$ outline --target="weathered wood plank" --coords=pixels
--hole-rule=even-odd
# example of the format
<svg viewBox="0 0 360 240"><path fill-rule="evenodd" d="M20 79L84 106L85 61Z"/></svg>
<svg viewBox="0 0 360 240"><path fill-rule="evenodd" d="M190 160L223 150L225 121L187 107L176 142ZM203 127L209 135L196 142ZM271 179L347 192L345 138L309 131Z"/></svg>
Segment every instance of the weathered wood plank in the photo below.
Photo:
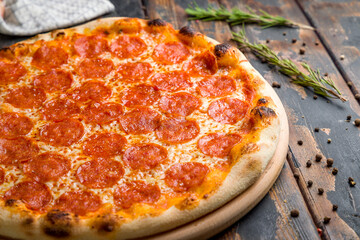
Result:
<svg viewBox="0 0 360 240"><path fill-rule="evenodd" d="M306 181L310 180L314 182L313 187L308 189L306 198L315 206L318 213L317 220L322 220L325 216L332 217L331 221L324 230L334 239L357 239L360 232L360 220L357 214L360 209L360 193L359 188L350 188L347 182L347 178L352 175L359 182L359 173L360 163L355 160L360 158L360 154L358 145L359 139L359 129L349 122L345 121L347 115L351 114L354 118L359 116L360 109L350 90L325 49L313 31L299 29L277 28L262 30L256 26L250 26L246 29L250 40L265 43L268 38L270 48L274 49L278 54L292 59L298 62L305 61L315 68L320 68L322 72L328 72L339 88L349 100L345 104L336 99L328 102L325 98L312 99L313 93L290 83L287 78L277 73L274 69L262 64L251 54L246 54L251 62L270 82L275 81L282 83L281 89L276 90L283 102L288 113L290 128L290 147L294 157L294 166ZM255 9L262 9L274 14L280 15L300 23L309 24L295 2L291 0L279 0L275 2L263 1L246 1L240 4L236 1L224 1L228 7L243 7L245 3ZM335 176L331 174L332 168L327 168L324 160L320 163L314 163L315 153L321 153L325 156L335 159L334 167L339 168L339 173ZM332 204L338 204L340 209L336 212L332 212ZM318 188L323 188L326 192L322 195L317 195ZM298 55L301 47L306 49L305 55ZM318 134L312 130L316 127L323 128ZM305 164L309 159L313 165L308 169ZM298 140L303 140L303 146L298 145ZM332 140L331 144L327 143L328 137ZM293 38L297 39L296 43L292 43Z"/></svg>
<svg viewBox="0 0 360 240"><path fill-rule="evenodd" d="M130 17L145 18L145 15L141 0L109 0L114 4L115 8L115 12L111 13L108 14L103 17L106 17L119 16Z"/></svg>
<svg viewBox="0 0 360 240"><path fill-rule="evenodd" d="M314 24L321 39L332 57L337 66L346 80L354 84L353 91L355 94L360 92L360 67L359 69L360 61L360 1L342 0L332 1L316 0L307 0L303 1L297 1L303 10L308 19Z"/></svg>
<svg viewBox="0 0 360 240"><path fill-rule="evenodd" d="M314 239L318 238L317 232L295 181L292 176L293 175L287 163L286 164L278 180L267 196L262 200L258 206L237 223L227 230L212 239L254 239L254 235L258 239L267 239L271 238L288 239ZM216 39L221 42L228 41L231 36L230 30L227 24L222 22L205 22L195 21L187 22L184 10L192 1L145 1L147 11L150 18L161 18L171 23L178 28L185 25L189 25L201 32ZM289 212L293 209L299 209L301 212L300 217L296 219L289 218ZM208 1L197 1L197 4L202 7L207 7ZM215 4L216 2L209 2Z"/></svg>
<svg viewBox="0 0 360 240"><path fill-rule="evenodd" d="M264 199L252 210L229 229L213 237L213 240L232 240L271 239L318 239L319 237L315 226L312 221L311 217L304 202L295 180L292 172L287 162L286 162L280 176ZM289 215L291 210L298 209L300 213L299 218L293 218Z"/></svg>

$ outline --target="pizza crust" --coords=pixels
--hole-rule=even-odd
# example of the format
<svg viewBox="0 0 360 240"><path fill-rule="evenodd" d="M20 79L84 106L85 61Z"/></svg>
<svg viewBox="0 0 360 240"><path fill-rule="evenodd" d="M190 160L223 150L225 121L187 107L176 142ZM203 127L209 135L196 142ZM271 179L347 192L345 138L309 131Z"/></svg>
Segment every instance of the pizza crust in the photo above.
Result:
<svg viewBox="0 0 360 240"><path fill-rule="evenodd" d="M169 230L198 218L220 207L244 191L256 181L261 175L275 151L279 140L280 129L279 110L282 106L277 106L272 99L277 99L276 93L260 74L255 70L238 49L224 44L214 50L219 65L226 65L239 66L252 78L258 94L266 101L258 103L258 109L254 109L254 118L260 130L253 134L258 136L256 143L238 144L231 150L231 158L234 163L225 180L215 193L205 199L200 200L190 195L184 202L184 206L177 207L173 206L158 216L150 216L134 220L130 222L125 222L114 213L87 219L59 211L37 216L32 215L30 211L26 210L24 204L18 201L14 204L25 210L21 212L14 210L13 206L4 206L0 211L0 231L3 235L21 239L55 239L52 237L60 237L64 239L113 239L127 239L143 237ZM42 34L23 42L24 43L33 43L39 40L50 40L71 32L87 32L102 26L106 27L116 21L123 20L127 18L108 18L93 21L70 29L58 30L46 34ZM210 42L219 46L218 42L199 33L182 28L183 40L194 47L201 46ZM163 22L155 23L154 27L164 27ZM147 26L147 21L138 19L142 26ZM21 49L22 42L14 45ZM130 25L131 29L135 26Z"/></svg>

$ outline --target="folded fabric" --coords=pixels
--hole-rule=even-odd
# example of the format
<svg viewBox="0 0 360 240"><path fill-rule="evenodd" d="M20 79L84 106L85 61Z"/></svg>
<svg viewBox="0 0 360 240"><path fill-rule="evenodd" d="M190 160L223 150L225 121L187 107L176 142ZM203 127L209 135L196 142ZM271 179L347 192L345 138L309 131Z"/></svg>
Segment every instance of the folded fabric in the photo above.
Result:
<svg viewBox="0 0 360 240"><path fill-rule="evenodd" d="M110 12L115 9L113 4L107 0L4 0L5 8L4 19L0 18L0 33L10 35L27 36L59 28L63 28L78 24L89 20Z"/></svg>

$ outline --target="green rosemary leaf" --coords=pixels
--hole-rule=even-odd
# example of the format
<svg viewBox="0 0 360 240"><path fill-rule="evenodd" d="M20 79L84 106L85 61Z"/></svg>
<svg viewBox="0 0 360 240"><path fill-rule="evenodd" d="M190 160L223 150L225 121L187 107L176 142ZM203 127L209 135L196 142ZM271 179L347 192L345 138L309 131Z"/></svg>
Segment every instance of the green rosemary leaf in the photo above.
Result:
<svg viewBox="0 0 360 240"><path fill-rule="evenodd" d="M266 12L260 9L260 15L256 14L254 10L247 6L248 12L245 12L239 9L234 8L230 11L223 6L216 9L211 6L204 8L199 7L195 2L193 5L185 9L186 13L190 16L189 20L217 21L226 21L233 25L238 25L246 23L256 23L265 28L277 26L300 27L300 28L311 29L313 30L313 28L309 26L293 22L282 17L278 16L273 16Z"/></svg>
<svg viewBox="0 0 360 240"><path fill-rule="evenodd" d="M299 70L298 68L292 60L279 58L268 46L261 44L256 44L250 43L245 34L244 29L238 33L232 32L233 40L238 43L240 48L249 48L257 56L261 58L266 60L269 64L277 66L279 71L280 72L290 77L292 82L296 84L300 85L304 87L308 87L313 89L314 93L329 98L337 98L343 101L346 101L331 79L323 77L318 70L314 70L306 63L301 64L308 73L305 73Z"/></svg>

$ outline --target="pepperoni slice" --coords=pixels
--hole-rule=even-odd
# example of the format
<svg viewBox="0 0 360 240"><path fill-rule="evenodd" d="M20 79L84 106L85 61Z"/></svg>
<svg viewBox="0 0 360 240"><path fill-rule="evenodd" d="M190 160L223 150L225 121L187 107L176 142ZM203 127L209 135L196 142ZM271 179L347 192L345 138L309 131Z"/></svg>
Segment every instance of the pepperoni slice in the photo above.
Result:
<svg viewBox="0 0 360 240"><path fill-rule="evenodd" d="M131 181L133 182L128 182L121 185L115 190L114 195L114 203L118 206L124 209L130 208L133 204L140 203L152 204L159 200L161 196L160 188L156 185L148 184L142 181Z"/></svg>
<svg viewBox="0 0 360 240"><path fill-rule="evenodd" d="M167 143L172 144L176 144L188 142L195 138L199 133L200 129L198 125L195 121L192 121L184 119L176 119L172 118L174 119L169 119L162 121L160 127L156 129L156 135L158 139Z"/></svg>
<svg viewBox="0 0 360 240"><path fill-rule="evenodd" d="M71 98L77 101L84 102L86 102L90 100L95 101L99 101L107 98L110 97L111 93L112 92L110 88L106 86L103 82L97 81L88 81L73 91L70 95Z"/></svg>
<svg viewBox="0 0 360 240"><path fill-rule="evenodd" d="M14 165L31 158L37 154L39 150L38 146L29 139L22 137L17 137L19 138L11 139L0 139L0 162L1 164L10 165Z"/></svg>
<svg viewBox="0 0 360 240"><path fill-rule="evenodd" d="M164 96L160 99L159 107L165 112L172 115L185 116L189 115L192 113L201 106L202 103L200 99L197 97L188 93L182 92L178 93L176 93L172 95Z"/></svg>
<svg viewBox="0 0 360 240"><path fill-rule="evenodd" d="M70 161L61 155L54 153L50 152L46 152L30 159L31 160L23 164L23 170L27 176L32 177L35 181L42 182L55 181L66 174L70 170L71 166Z"/></svg>
<svg viewBox="0 0 360 240"><path fill-rule="evenodd" d="M198 143L198 147L201 151L204 154L209 156L223 158L229 155L230 152L233 147L234 146L241 140L241 136L237 134L212 133L205 136L199 139Z"/></svg>
<svg viewBox="0 0 360 240"><path fill-rule="evenodd" d="M124 174L123 168L120 162L112 160L96 159L97 160L92 160L84 163L77 169L76 176L80 183L90 188L104 188L111 187L117 183Z"/></svg>
<svg viewBox="0 0 360 240"><path fill-rule="evenodd" d="M74 214L82 216L87 214L89 212L94 212L98 210L101 206L102 205L101 198L93 193L89 191L74 191L70 192L67 192L61 195L56 201L53 208L58 209L64 211L73 213Z"/></svg>
<svg viewBox="0 0 360 240"><path fill-rule="evenodd" d="M120 118L120 121L121 125L126 133L131 134L143 134L148 133L153 131L159 126L161 119L161 115L157 112L149 108L141 107L142 108L138 108L126 113L125 115Z"/></svg>
<svg viewBox="0 0 360 240"><path fill-rule="evenodd" d="M150 85L142 84L141 84L134 87L125 90L125 91L121 92L120 98L122 103L127 107L143 106L147 106L151 105L155 102L160 98L160 94L158 90L154 87Z"/></svg>
<svg viewBox="0 0 360 240"><path fill-rule="evenodd" d="M56 68L62 65L67 63L69 57L67 52L60 47L58 46L52 46L44 45L42 46L36 50L33 56L31 64L36 67L44 70L48 70Z"/></svg>
<svg viewBox="0 0 360 240"><path fill-rule="evenodd" d="M216 121L221 123L228 124L234 124L240 120L244 117L247 111L249 105L245 102L242 101L238 99L230 98L223 98L212 102L209 106L208 111L208 115Z"/></svg>
<svg viewBox="0 0 360 240"><path fill-rule="evenodd" d="M0 85L3 85L11 83L15 83L19 81L21 77L23 77L27 72L27 71L24 66L19 63L6 63L2 61L0 61Z"/></svg>
<svg viewBox="0 0 360 240"><path fill-rule="evenodd" d="M134 62L129 62L120 65L117 70L118 76L121 80L126 82L133 83L137 82L144 81L152 74L153 70L152 66L149 63L145 62L138 62L132 63Z"/></svg>
<svg viewBox="0 0 360 240"><path fill-rule="evenodd" d="M202 184L206 176L210 169L205 165L201 163L195 162L187 162L185 163L178 163L171 166L165 173L165 183L170 187L177 192L183 192L187 191L192 190Z"/></svg>
<svg viewBox="0 0 360 240"><path fill-rule="evenodd" d="M34 78L34 86L40 88L41 88L48 92L63 91L64 91L70 88L73 80L72 75L68 72L61 70L52 70L52 71L39 75Z"/></svg>
<svg viewBox="0 0 360 240"><path fill-rule="evenodd" d="M82 137L84 133L84 126L79 121L72 119L68 119L60 122L54 122L46 124L40 131L40 140L53 146L69 146L79 141Z"/></svg>
<svg viewBox="0 0 360 240"><path fill-rule="evenodd" d="M109 123L118 119L123 113L123 106L119 104L110 102L108 103L93 103L89 105L84 109L83 114L85 116L85 120L89 123L93 123L102 124Z"/></svg>
<svg viewBox="0 0 360 240"><path fill-rule="evenodd" d="M96 36L86 36L75 39L74 48L77 54L84 58L89 58L96 57L107 51L109 47L108 44L107 40L102 37L98 35Z"/></svg>
<svg viewBox="0 0 360 240"><path fill-rule="evenodd" d="M187 59L190 54L189 50L186 46L179 42L169 42L167 43L162 43L156 46L153 53L152 58L158 63L168 65L180 63Z"/></svg>
<svg viewBox="0 0 360 240"><path fill-rule="evenodd" d="M42 104L46 99L46 95L45 93L42 89L38 88L28 87L21 87L19 88L13 89L9 91L7 95L5 97L5 101L10 104L17 108L25 108L23 109L37 108L41 106Z"/></svg>
<svg viewBox="0 0 360 240"><path fill-rule="evenodd" d="M89 141L88 139L83 146L83 151L85 155L99 157L110 157L121 154L124 147L126 143L127 142L125 138L119 134L115 133L102 133L100 134L95 134L89 137Z"/></svg>
<svg viewBox="0 0 360 240"><path fill-rule="evenodd" d="M213 76L208 78L204 78L203 80L198 83L198 90L203 97L218 97L227 95L232 93L237 90L236 89L236 83L234 79L230 77L226 76Z"/></svg>
<svg viewBox="0 0 360 240"><path fill-rule="evenodd" d="M114 68L114 65L112 61L108 59L95 58L89 59L87 58L80 62L76 69L80 76L81 76L85 78L103 78L107 76Z"/></svg>
<svg viewBox="0 0 360 240"><path fill-rule="evenodd" d="M26 207L30 209L37 210L41 209L45 207L50 203L52 199L52 195L49 189L45 184L37 182L26 181L17 184L8 190L4 195L4 199L7 200L11 199L16 200L20 200L25 203Z"/></svg>
<svg viewBox="0 0 360 240"><path fill-rule="evenodd" d="M28 134L33 127L33 123L32 122L28 117L20 115L20 114L12 112L6 112L8 113L4 113L0 114L0 136L5 137L15 137Z"/></svg>
<svg viewBox="0 0 360 240"><path fill-rule="evenodd" d="M132 169L137 170L135 169L144 170L142 171L152 169L154 168L167 159L167 150L163 147L159 145L150 143L151 144L138 144L131 147L126 150L123 157L124 162L128 165L129 165Z"/></svg>
<svg viewBox="0 0 360 240"><path fill-rule="evenodd" d="M184 72L180 71L173 71L169 72L163 73L158 73L154 75L151 79L151 81L155 86L161 90L170 92L174 92L180 90L182 90L188 88L192 86L192 83L188 74Z"/></svg>
<svg viewBox="0 0 360 240"><path fill-rule="evenodd" d="M42 117L47 120L63 120L67 118L70 118L80 113L80 109L74 101L65 98L61 99L59 98L54 100L47 102L41 110Z"/></svg>
<svg viewBox="0 0 360 240"><path fill-rule="evenodd" d="M191 74L189 75L196 77L201 76L212 75L216 73L218 69L216 58L213 54L208 51L202 53L186 63L185 62L183 69L187 72Z"/></svg>
<svg viewBox="0 0 360 240"><path fill-rule="evenodd" d="M5 170L4 172L3 168L0 167L0 185L4 183L5 179Z"/></svg>
<svg viewBox="0 0 360 240"><path fill-rule="evenodd" d="M119 37L114 41L113 41L110 47L111 52L113 53L120 58L131 58L139 56L144 52L146 51L147 47L144 41L140 38L135 36L130 36L124 35Z"/></svg>

